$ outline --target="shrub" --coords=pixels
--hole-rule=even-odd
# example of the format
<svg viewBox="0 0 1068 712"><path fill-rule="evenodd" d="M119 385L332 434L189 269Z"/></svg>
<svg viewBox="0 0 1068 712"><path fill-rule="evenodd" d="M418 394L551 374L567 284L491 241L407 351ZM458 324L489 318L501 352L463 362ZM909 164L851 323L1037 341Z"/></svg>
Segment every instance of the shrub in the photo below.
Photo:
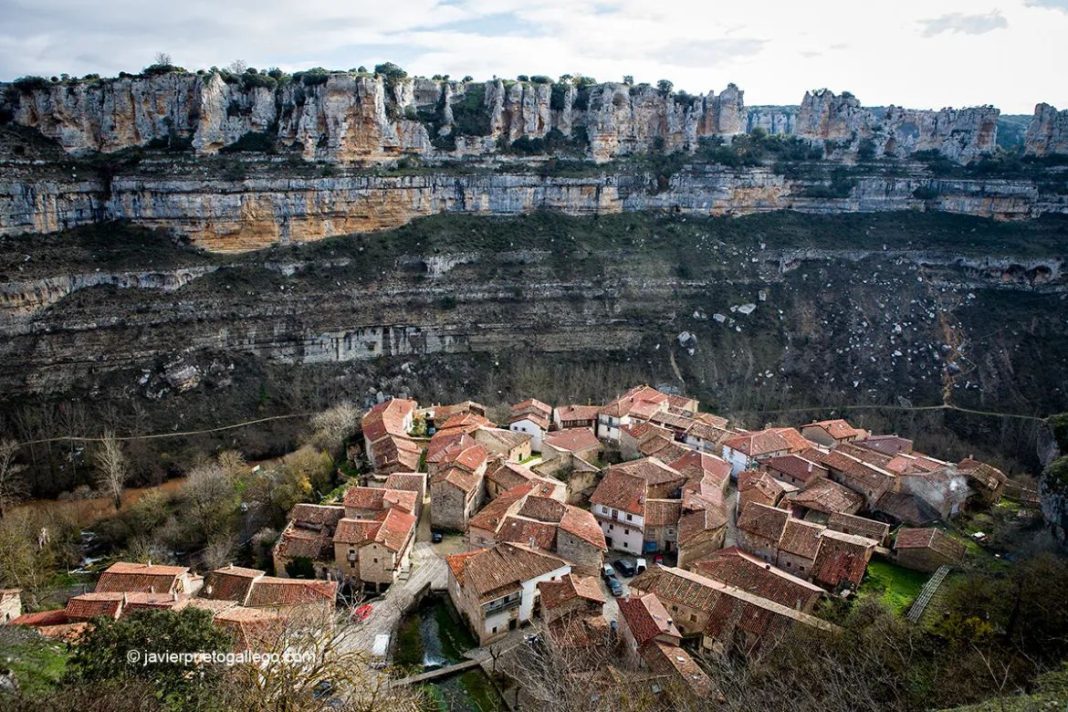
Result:
<svg viewBox="0 0 1068 712"><path fill-rule="evenodd" d="M931 200L936 198L939 196L939 192L936 188L929 184L928 185L918 186L912 193L913 197L923 200Z"/></svg>
<svg viewBox="0 0 1068 712"><path fill-rule="evenodd" d="M14 87L19 91L25 93L29 93L46 89L52 85L45 77L29 75L16 79L13 83Z"/></svg>
<svg viewBox="0 0 1068 712"><path fill-rule="evenodd" d="M858 159L862 161L872 161L875 157L875 145L873 140L869 138L862 139L858 146Z"/></svg>
<svg viewBox="0 0 1068 712"><path fill-rule="evenodd" d="M657 87L660 92L664 97L670 94L673 88L673 82L666 79L662 79L657 82Z"/></svg>
<svg viewBox="0 0 1068 712"><path fill-rule="evenodd" d="M566 97L568 85L561 83L556 83L552 86L550 98L550 109L556 111L563 111L566 107Z"/></svg>
<svg viewBox="0 0 1068 712"><path fill-rule="evenodd" d="M531 82L535 84L551 84L552 82L551 78L547 76L543 75L533 75L530 79Z"/></svg>
<svg viewBox="0 0 1068 712"><path fill-rule="evenodd" d="M390 80L402 79L408 77L407 72L397 65L391 62L387 62L376 65L374 69L375 74L378 74L383 76Z"/></svg>

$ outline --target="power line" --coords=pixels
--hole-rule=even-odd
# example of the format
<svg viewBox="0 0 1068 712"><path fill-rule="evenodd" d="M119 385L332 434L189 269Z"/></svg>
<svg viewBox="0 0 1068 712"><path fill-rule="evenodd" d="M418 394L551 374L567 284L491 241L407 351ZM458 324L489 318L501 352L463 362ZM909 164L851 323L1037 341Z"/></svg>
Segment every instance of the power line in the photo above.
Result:
<svg viewBox="0 0 1068 712"><path fill-rule="evenodd" d="M1045 422L1048 418L1031 415L972 409L950 404L944 404L925 406L906 406L863 404L852 405L818 406L799 408L777 409L745 409L733 411L738 413L755 414L791 413L833 410L888 410L922 412L926 411L951 410L970 414Z"/></svg>
<svg viewBox="0 0 1068 712"><path fill-rule="evenodd" d="M159 439L207 434L240 428L248 426L267 422L290 419L311 417L316 414L311 412L272 416L211 428L196 430L159 433L139 435L116 436L114 440L123 441ZM18 443L22 446L52 443L57 442L102 442L105 438L98 436L60 436L51 438L26 441Z"/></svg>

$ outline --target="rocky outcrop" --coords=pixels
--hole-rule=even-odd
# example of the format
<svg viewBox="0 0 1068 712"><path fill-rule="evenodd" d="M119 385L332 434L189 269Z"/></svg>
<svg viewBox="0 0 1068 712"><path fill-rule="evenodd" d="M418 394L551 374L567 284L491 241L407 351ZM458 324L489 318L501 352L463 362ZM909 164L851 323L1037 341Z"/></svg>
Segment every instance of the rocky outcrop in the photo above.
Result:
<svg viewBox="0 0 1068 712"><path fill-rule="evenodd" d="M523 81L457 82L419 78L392 79L363 73L337 72L281 81L255 75L239 77L217 73L171 73L103 80L76 80L38 85L1 85L6 112L16 124L34 128L72 153L113 152L132 147L187 141L198 154L213 154L254 134L286 148L296 148L305 160L341 163L378 163L409 155L432 161L466 156L495 157L515 141L542 139L554 130L567 140L580 128L588 129L588 155L598 161L656 148L691 150L700 136L737 134L747 129L742 90L731 84L718 96L691 97L641 86L619 84L583 85ZM455 114L462 109L466 120L458 121Z"/></svg>
<svg viewBox="0 0 1068 712"><path fill-rule="evenodd" d="M861 106L859 100L847 91L837 95L826 89L806 93L797 116L794 134L802 138L823 142L838 152L860 153L864 144L870 147L870 157L888 156L903 159L918 151L934 151L958 163L965 164L995 151L999 111L991 106L973 107L961 109L919 110L890 106L882 117Z"/></svg>
<svg viewBox="0 0 1068 712"><path fill-rule="evenodd" d="M1068 110L1059 111L1054 107L1045 103L1041 103L1036 106L1034 115L1028 127L1025 137L1025 154L1038 157L1054 154L1068 155Z"/></svg>
<svg viewBox="0 0 1068 712"><path fill-rule="evenodd" d="M870 111L861 107L859 100L847 91L839 95L825 89L805 93L796 119L795 134L801 138L850 142L870 134L874 118Z"/></svg>
<svg viewBox="0 0 1068 712"><path fill-rule="evenodd" d="M994 151L996 147L996 136L999 111L991 106L933 111L914 110L891 106L882 121L874 127L872 134L875 144L876 154L904 158L918 151L935 151L944 156L960 163L968 163Z"/></svg>
<svg viewBox="0 0 1068 712"><path fill-rule="evenodd" d="M797 109L793 107L750 107L747 114L746 131L750 133L757 129L761 130L770 135L795 135L796 127Z"/></svg>

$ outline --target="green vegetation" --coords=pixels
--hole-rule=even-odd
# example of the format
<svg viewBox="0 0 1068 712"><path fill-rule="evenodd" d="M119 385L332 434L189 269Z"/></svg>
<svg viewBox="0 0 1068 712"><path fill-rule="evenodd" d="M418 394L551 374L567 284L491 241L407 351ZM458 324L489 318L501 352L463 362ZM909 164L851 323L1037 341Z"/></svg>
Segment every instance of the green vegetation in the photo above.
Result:
<svg viewBox="0 0 1068 712"><path fill-rule="evenodd" d="M874 598L896 613L902 614L910 607L928 578L927 574L911 570L879 558L873 558L868 565L866 577L857 594L862 598Z"/></svg>
<svg viewBox="0 0 1068 712"><path fill-rule="evenodd" d="M18 626L0 626L0 647L4 656L2 665L11 671L21 690L26 695L33 696L44 693L60 683L65 675L70 654L65 644L41 636L31 629ZM0 703L3 703L3 693L0 693Z"/></svg>
<svg viewBox="0 0 1068 712"><path fill-rule="evenodd" d="M276 145L274 133L269 132L247 132L240 137L237 141L220 149L220 153L258 152L267 153L274 153Z"/></svg>
<svg viewBox="0 0 1068 712"><path fill-rule="evenodd" d="M131 665L128 655L163 654L174 652L228 653L233 642L229 633L212 623L212 615L209 611L190 607L178 612L167 610L153 610L137 611L119 620L100 618L74 649L69 662L70 675L76 680L87 682L113 681L134 678L154 687L159 698L175 710L201 706L210 701L215 686L221 680L225 667L220 665L199 665L189 662L159 662L155 664Z"/></svg>

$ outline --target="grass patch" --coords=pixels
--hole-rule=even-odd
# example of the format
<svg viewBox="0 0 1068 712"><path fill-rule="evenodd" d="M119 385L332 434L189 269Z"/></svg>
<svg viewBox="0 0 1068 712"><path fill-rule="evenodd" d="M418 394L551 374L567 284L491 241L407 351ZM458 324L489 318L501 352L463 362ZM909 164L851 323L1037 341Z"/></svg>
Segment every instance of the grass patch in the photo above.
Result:
<svg viewBox="0 0 1068 712"><path fill-rule="evenodd" d="M20 627L3 626L0 630L0 650L4 650L3 665L11 670L21 689L27 696L32 697L49 691L55 688L64 676L69 655L65 644L45 638L33 631Z"/></svg>
<svg viewBox="0 0 1068 712"><path fill-rule="evenodd" d="M859 595L874 597L896 613L903 614L913 602L928 579L928 574L908 569L887 561L873 558L868 565L867 574L859 590Z"/></svg>

